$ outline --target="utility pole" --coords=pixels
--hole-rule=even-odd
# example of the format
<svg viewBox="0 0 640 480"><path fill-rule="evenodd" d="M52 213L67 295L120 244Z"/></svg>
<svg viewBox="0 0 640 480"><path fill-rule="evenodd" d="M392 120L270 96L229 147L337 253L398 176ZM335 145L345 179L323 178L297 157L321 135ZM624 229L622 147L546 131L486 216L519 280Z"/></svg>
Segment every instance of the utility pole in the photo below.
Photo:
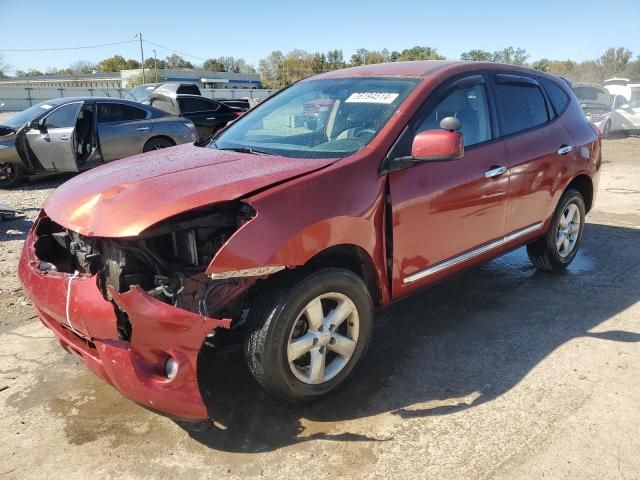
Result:
<svg viewBox="0 0 640 480"><path fill-rule="evenodd" d="M158 75L157 62L157 58L156 51L157 50L153 49L154 59L155 78L155 80L156 84L158 81Z"/></svg>
<svg viewBox="0 0 640 480"><path fill-rule="evenodd" d="M143 41L141 32L140 32L133 37L135 38L139 38L140 44L141 58L142 72L142 76L143 84L146 83L145 70L144 62Z"/></svg>

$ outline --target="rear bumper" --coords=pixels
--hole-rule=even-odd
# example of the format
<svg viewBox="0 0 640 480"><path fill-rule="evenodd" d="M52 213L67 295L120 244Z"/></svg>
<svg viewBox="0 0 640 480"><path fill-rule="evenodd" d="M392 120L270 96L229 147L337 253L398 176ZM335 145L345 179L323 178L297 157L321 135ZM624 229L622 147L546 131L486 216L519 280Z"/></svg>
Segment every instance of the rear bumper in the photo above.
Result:
<svg viewBox="0 0 640 480"><path fill-rule="evenodd" d="M218 327L229 328L229 321L213 319L171 306L152 297L137 286L124 293L111 292L115 302L121 310L127 314L132 325L131 342L118 338L114 305L104 299L97 287L94 276L86 275L73 278L70 274L55 272L44 273L38 270L39 261L36 257L34 247L37 224L26 239L18 271L24 290L31 298L41 320L56 336L64 349L82 359L91 371L112 385L125 397L148 408L185 420L199 420L209 417L197 383L197 364L198 354L207 334ZM171 380L164 375L164 364L170 356L178 363L177 374Z"/></svg>

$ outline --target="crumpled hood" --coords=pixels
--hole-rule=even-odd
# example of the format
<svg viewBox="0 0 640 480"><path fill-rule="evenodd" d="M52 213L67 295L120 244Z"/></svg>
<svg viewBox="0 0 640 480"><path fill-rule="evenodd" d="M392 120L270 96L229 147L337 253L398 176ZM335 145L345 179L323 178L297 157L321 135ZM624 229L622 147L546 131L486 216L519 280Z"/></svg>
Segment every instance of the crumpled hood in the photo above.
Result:
<svg viewBox="0 0 640 480"><path fill-rule="evenodd" d="M113 238L135 236L147 228L167 218L192 209L224 201L235 200L256 190L316 170L333 163L336 159L296 159L216 150L187 144L131 157L96 168L71 179L56 189L45 203L44 210L51 219L62 226L86 236L109 237Z"/></svg>

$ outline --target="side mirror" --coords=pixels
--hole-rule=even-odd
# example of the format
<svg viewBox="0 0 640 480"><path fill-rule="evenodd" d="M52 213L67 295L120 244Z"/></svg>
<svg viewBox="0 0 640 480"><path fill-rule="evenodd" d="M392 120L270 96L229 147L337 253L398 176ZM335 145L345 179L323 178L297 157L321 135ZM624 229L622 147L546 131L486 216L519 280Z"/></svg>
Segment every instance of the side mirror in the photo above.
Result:
<svg viewBox="0 0 640 480"><path fill-rule="evenodd" d="M463 137L461 133L457 131L461 126L460 121L453 117L447 117L439 123L443 130L428 130L418 133L413 140L411 155L413 161L438 161L455 160L463 157L464 151Z"/></svg>
<svg viewBox="0 0 640 480"><path fill-rule="evenodd" d="M44 130L45 128L43 119L39 119L41 120L34 120L29 123L29 127L32 129L37 130Z"/></svg>
<svg viewBox="0 0 640 480"><path fill-rule="evenodd" d="M618 108L623 109L631 109L631 105L628 103L626 103L622 105Z"/></svg>

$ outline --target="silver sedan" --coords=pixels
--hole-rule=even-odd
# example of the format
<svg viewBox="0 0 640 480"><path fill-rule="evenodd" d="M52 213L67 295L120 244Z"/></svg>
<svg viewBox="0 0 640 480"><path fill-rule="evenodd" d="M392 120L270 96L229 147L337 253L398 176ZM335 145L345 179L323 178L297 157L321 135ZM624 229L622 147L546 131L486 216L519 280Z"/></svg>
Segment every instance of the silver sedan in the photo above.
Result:
<svg viewBox="0 0 640 480"><path fill-rule="evenodd" d="M136 154L198 140L196 129L191 120L174 116L153 107L130 101L110 98L87 97L83 98L63 98L51 100L35 105L14 116L0 125L0 188L10 188L19 184L25 176L35 176L50 172L74 172L83 171L108 162Z"/></svg>

